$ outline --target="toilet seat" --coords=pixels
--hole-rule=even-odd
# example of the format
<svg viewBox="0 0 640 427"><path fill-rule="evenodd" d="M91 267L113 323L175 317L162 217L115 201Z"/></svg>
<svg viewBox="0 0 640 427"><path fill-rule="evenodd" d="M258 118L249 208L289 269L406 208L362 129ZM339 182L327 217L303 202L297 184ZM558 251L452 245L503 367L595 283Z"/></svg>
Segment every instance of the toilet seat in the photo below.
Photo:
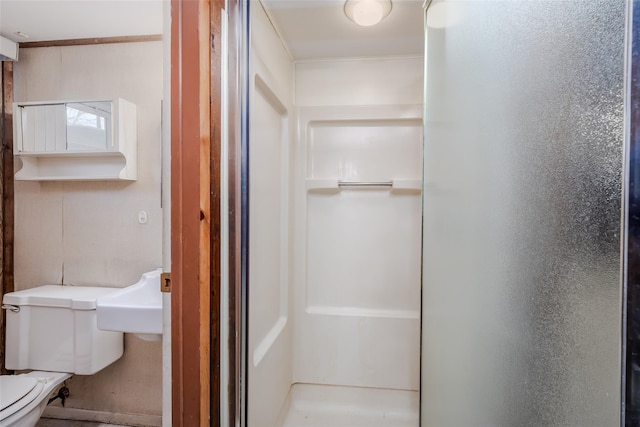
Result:
<svg viewBox="0 0 640 427"><path fill-rule="evenodd" d="M24 376L0 376L0 421L4 420L22 409L35 400L41 394L44 387L43 382L36 378Z"/></svg>

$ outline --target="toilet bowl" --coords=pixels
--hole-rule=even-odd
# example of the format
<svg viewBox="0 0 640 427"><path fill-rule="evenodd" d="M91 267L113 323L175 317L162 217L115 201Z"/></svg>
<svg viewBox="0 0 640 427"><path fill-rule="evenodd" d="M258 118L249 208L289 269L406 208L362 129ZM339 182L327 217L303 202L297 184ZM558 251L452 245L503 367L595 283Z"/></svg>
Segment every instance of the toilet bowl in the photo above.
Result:
<svg viewBox="0 0 640 427"><path fill-rule="evenodd" d="M66 373L62 373L38 371L33 371L26 374L12 376L8 375L0 376L0 427L31 427L37 423L49 400L57 391L59 386L72 375Z"/></svg>
<svg viewBox="0 0 640 427"><path fill-rule="evenodd" d="M61 384L73 374L92 375L119 359L123 353L123 333L98 330L96 316L96 299L117 290L112 288L63 286L59 285L48 285L5 294L1 306L7 313L5 367L10 370L32 370L28 373L11 376L0 376L0 427L18 426L23 427L34 427L45 408L51 395L56 392Z"/></svg>

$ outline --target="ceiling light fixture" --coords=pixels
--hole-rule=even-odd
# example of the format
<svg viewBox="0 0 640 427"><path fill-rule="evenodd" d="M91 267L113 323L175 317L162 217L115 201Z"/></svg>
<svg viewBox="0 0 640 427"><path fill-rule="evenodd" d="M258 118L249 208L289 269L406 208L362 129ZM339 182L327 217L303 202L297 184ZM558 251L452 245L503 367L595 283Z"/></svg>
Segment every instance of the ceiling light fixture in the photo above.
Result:
<svg viewBox="0 0 640 427"><path fill-rule="evenodd" d="M347 0L344 7L344 11L347 17L352 21L361 26L370 26L375 25L382 21L390 12L392 8L391 0Z"/></svg>

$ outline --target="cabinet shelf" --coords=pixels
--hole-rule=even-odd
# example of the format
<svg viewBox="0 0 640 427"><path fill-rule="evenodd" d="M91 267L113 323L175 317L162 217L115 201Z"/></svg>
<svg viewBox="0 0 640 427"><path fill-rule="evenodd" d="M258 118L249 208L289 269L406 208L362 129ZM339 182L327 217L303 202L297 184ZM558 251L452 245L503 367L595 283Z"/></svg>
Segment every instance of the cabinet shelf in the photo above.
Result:
<svg viewBox="0 0 640 427"><path fill-rule="evenodd" d="M21 157L124 157L123 153L116 151L76 151L54 152L40 152L25 152L17 153L15 154Z"/></svg>

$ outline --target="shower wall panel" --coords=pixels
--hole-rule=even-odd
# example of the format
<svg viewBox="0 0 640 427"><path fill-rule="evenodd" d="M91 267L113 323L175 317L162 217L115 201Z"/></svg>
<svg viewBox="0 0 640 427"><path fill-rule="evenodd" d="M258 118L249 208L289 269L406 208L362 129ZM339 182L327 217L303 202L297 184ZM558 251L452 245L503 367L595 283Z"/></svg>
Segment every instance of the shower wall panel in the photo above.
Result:
<svg viewBox="0 0 640 427"><path fill-rule="evenodd" d="M459 1L433 2L427 12L427 63L425 163L422 391L422 427L502 426L567 426L596 427L620 425L621 401L621 219L623 148L623 100L625 1L597 0L593 1Z"/></svg>
<svg viewBox="0 0 640 427"><path fill-rule="evenodd" d="M293 66L279 39L258 2L252 9L252 43L250 66L250 91L249 194L249 282L248 295L249 301L248 330L248 425L252 427L273 427L283 406L292 381L292 330L290 305L289 252L289 219L290 115L292 99Z"/></svg>
<svg viewBox="0 0 640 427"><path fill-rule="evenodd" d="M296 64L296 94L298 133L295 157L295 200L294 279L295 283L294 382L418 390L419 382L420 251L422 162L422 97L416 93L422 87L422 58L384 58L364 60L309 61ZM394 183L392 187L339 187L338 180L346 181Z"/></svg>
<svg viewBox="0 0 640 427"><path fill-rule="evenodd" d="M306 214L300 229L306 230L303 264L305 268L304 279L296 291L296 382L413 390L419 388L419 360L421 229L422 124L420 107L334 107L324 108L301 108L300 113L301 145L304 151L306 170ZM372 187L339 186L339 181L361 183L383 183Z"/></svg>
<svg viewBox="0 0 640 427"><path fill-rule="evenodd" d="M418 188L399 191L395 188L379 187L362 188L346 187L332 192L308 188L307 201L307 216L306 299L307 312L321 313L368 314L374 316L418 318L420 309L419 301L420 266L421 193ZM335 120L315 120L306 123L307 175L311 186L319 179L338 179L365 183L407 180L421 181L422 128L420 119L376 120L372 118L361 120L348 120L348 109L335 109Z"/></svg>
<svg viewBox="0 0 640 427"><path fill-rule="evenodd" d="M384 58L306 61L295 63L295 102L296 106L397 105L415 105L423 103L423 65L424 61L422 57L408 57L404 58Z"/></svg>

